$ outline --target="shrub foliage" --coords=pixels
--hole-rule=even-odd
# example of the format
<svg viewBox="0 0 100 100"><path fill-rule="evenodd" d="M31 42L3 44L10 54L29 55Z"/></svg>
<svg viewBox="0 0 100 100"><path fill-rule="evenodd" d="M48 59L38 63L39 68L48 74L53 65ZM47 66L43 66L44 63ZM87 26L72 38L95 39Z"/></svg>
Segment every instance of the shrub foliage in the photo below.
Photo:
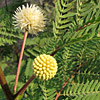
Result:
<svg viewBox="0 0 100 100"><path fill-rule="evenodd" d="M48 5L47 1L45 0L44 1L46 5L44 5L44 9L47 13L46 12L47 20L47 26L44 31L45 32L40 33L36 36L29 34L26 43L23 60L21 65L20 78L18 84L18 89L20 89L23 84L27 81L32 74L33 73L32 69L33 65L32 64L35 57L41 54L52 54L52 52L55 52L54 56L57 61L58 65L58 70L56 76L50 80L46 81L43 81L36 78L29 86L26 90L22 100L54 100L57 94L60 90L66 81L68 81L66 85L63 89L58 99L59 100L99 100L100 96L100 41L100 6L100 0L57 0L53 3L55 3L55 7L54 9L53 5ZM20 52L23 35L23 34L24 33L14 29L12 25L11 26L12 22L11 16L13 11L11 7L15 5L17 6L23 4L23 2L17 2L7 7L9 7L9 12L7 12L4 7L0 11L1 18L0 23L0 65L2 68L6 76L7 81L8 83L13 92L13 88L15 79L18 60ZM0 88L0 100L5 100L5 96L4 95L1 86ZM51 9L52 7L52 11L50 11ZM52 24L53 21L53 26Z"/></svg>

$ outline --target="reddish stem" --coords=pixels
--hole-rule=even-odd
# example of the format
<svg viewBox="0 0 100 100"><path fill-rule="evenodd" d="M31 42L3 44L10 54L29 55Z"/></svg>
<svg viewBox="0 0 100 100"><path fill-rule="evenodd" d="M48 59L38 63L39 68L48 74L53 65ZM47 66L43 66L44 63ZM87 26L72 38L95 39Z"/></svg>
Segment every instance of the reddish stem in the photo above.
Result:
<svg viewBox="0 0 100 100"><path fill-rule="evenodd" d="M54 56L57 52L58 50L59 52L60 47L57 47L55 51L54 51L49 55Z"/></svg>
<svg viewBox="0 0 100 100"><path fill-rule="evenodd" d="M0 66L0 83L5 95L7 99L8 100L14 100L14 96L10 90L10 89L6 81L5 77L1 68Z"/></svg>
<svg viewBox="0 0 100 100"><path fill-rule="evenodd" d="M16 90L18 81L20 69L22 59L24 50L26 38L27 38L27 30L25 30L24 37L21 50L19 61L17 71L15 83L14 89L14 93L16 93Z"/></svg>
<svg viewBox="0 0 100 100"><path fill-rule="evenodd" d="M70 78L70 77L66 80L68 81L65 81L64 85L62 87L56 97L55 100L57 100L60 94L68 82Z"/></svg>
<svg viewBox="0 0 100 100"><path fill-rule="evenodd" d="M74 77L75 74L74 73L71 75L72 76L68 78L67 81L65 81L64 85L62 87L56 97L55 100L57 100L60 94L70 79ZM79 67L74 70L73 72L77 72L84 64L88 62L88 58L83 64L80 63Z"/></svg>
<svg viewBox="0 0 100 100"><path fill-rule="evenodd" d="M18 95L22 95L25 91L29 84L34 80L35 76L33 74L30 78L20 90L15 94L15 99Z"/></svg>

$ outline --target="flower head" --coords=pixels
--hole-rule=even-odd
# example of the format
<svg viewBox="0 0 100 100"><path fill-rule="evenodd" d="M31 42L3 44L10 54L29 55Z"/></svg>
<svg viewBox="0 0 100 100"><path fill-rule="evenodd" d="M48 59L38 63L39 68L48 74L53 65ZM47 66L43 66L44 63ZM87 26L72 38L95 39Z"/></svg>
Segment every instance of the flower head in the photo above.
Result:
<svg viewBox="0 0 100 100"><path fill-rule="evenodd" d="M42 10L37 6L31 4L30 6L27 4L26 8L23 4L21 9L21 7L16 8L18 9L16 10L14 16L13 14L14 17L13 18L15 21L13 23L15 27L15 28L26 29L31 32L38 33L36 32L43 31L43 29L45 25L45 18L44 18Z"/></svg>
<svg viewBox="0 0 100 100"><path fill-rule="evenodd" d="M40 79L46 80L50 79L55 76L56 72L57 72L57 68L58 68L56 60L51 56L49 55L43 54L39 56L34 59L33 65L34 67L33 66L34 73L36 76L37 77Z"/></svg>

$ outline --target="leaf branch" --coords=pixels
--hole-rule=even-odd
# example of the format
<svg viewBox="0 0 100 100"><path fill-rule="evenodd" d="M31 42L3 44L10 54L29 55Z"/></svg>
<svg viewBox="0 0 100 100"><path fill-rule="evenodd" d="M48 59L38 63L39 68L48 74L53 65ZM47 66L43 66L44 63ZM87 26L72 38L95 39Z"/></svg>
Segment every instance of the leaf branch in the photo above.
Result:
<svg viewBox="0 0 100 100"><path fill-rule="evenodd" d="M74 72L67 80L67 82L66 80L64 84L58 93L55 99L56 100L57 100L65 86L67 85L68 81L74 77L75 73L76 72L86 63L88 62L88 58L84 63L79 65L79 66L76 70L72 71Z"/></svg>

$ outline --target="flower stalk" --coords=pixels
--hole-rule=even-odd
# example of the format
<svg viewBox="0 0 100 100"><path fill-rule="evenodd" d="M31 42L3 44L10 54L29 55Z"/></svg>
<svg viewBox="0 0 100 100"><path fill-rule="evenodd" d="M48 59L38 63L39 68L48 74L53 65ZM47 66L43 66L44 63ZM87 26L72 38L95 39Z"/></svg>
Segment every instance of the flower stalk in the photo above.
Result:
<svg viewBox="0 0 100 100"><path fill-rule="evenodd" d="M26 39L28 34L27 30L25 30L24 37L21 50L19 61L17 71L15 83L14 88L14 93L16 93L16 90L18 81L20 69L22 59L25 46Z"/></svg>
<svg viewBox="0 0 100 100"><path fill-rule="evenodd" d="M15 94L15 99L18 95L22 95L25 91L26 89L29 85L35 78L34 73L30 78L19 91Z"/></svg>

